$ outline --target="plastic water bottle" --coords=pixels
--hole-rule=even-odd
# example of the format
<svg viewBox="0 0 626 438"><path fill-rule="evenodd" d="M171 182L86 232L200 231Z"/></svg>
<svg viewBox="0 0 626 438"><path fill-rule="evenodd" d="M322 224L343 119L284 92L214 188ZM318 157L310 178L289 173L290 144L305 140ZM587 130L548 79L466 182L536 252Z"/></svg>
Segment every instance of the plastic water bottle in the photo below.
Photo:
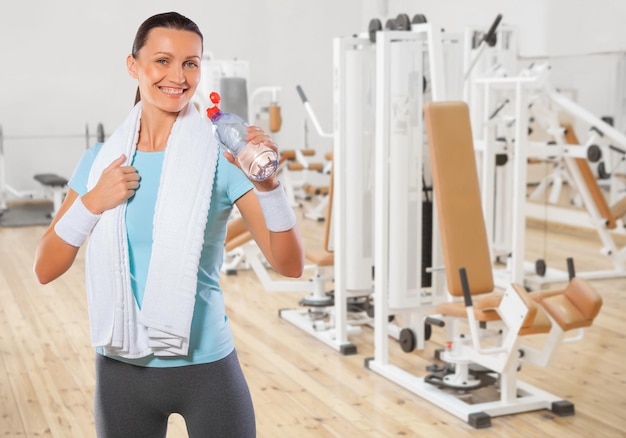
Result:
<svg viewBox="0 0 626 438"><path fill-rule="evenodd" d="M236 114L221 111L218 106L221 99L220 95L213 91L210 95L210 99L214 106L207 109L207 115L215 126L218 139L237 160L243 170L249 178L258 181L265 180L274 174L278 166L278 157L277 152L261 143L255 145L245 140L248 124Z"/></svg>

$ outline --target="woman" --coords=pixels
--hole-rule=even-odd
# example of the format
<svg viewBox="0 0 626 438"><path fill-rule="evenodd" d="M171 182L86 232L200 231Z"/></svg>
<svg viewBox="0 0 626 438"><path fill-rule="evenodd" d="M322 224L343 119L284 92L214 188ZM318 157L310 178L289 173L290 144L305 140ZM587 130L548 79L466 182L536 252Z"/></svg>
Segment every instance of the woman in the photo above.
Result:
<svg viewBox="0 0 626 438"><path fill-rule="evenodd" d="M231 154L219 151L207 119L200 116L190 101L200 80L200 65L203 48L203 36L193 21L173 11L148 18L138 30L127 66L129 74L138 81L138 103L107 141L88 150L81 159L69 183L66 199L37 247L34 270L39 281L45 285L69 270L82 243L89 237L85 260L91 338L96 350L95 420L98 437L157 437L166 435L168 415L179 412L185 419L190 436L255 437L255 420L250 394L239 364L225 312L219 277L228 217L235 204L269 263L280 275L300 277L303 267L303 251L293 212L276 176L261 182L248 180ZM261 141L277 151L277 147L262 130L250 126L247 139L258 145Z"/></svg>

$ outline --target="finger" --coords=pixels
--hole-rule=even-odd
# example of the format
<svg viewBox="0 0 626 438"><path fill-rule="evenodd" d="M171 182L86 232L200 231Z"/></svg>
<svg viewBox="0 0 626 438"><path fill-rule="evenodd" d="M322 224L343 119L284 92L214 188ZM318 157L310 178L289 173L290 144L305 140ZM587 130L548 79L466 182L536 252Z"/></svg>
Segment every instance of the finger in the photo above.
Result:
<svg viewBox="0 0 626 438"><path fill-rule="evenodd" d="M228 161L232 164L236 164L236 161L234 157L231 153L227 152L224 152L223 155L227 160Z"/></svg>
<svg viewBox="0 0 626 438"><path fill-rule="evenodd" d="M132 172L132 173L125 174L125 179L128 181L139 181L141 180L141 176L136 172Z"/></svg>
<svg viewBox="0 0 626 438"><path fill-rule="evenodd" d="M252 143L255 144L263 143L267 142L271 142L271 137L268 135L264 133L260 133L254 135L248 136L247 140Z"/></svg>
<svg viewBox="0 0 626 438"><path fill-rule="evenodd" d="M136 168L133 166L122 166L119 168L123 171L121 172L128 174L137 173Z"/></svg>
<svg viewBox="0 0 626 438"><path fill-rule="evenodd" d="M260 137L267 137L266 133L260 128L255 126L251 126L247 127L247 134L244 140L251 141L256 144L260 143L258 142L261 142L256 140Z"/></svg>
<svg viewBox="0 0 626 438"><path fill-rule="evenodd" d="M125 162L126 158L125 154L122 154L116 159L112 162L110 164L107 168L108 169L112 169L118 167L119 167Z"/></svg>

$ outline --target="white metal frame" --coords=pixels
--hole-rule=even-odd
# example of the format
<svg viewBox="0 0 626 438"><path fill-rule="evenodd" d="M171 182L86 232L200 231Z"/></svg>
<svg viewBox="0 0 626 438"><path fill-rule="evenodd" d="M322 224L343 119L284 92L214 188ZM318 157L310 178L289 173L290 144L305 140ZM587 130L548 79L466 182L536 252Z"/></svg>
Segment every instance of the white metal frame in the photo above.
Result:
<svg viewBox="0 0 626 438"><path fill-rule="evenodd" d="M499 382L499 399L485 403L466 403L466 390L461 397L426 381L424 377L414 375L391 363L389 356L389 331L388 316L396 312L409 313L417 317L410 322L417 333L417 349L424 349L424 316L434 313L437 304L449 299L442 276L434 275L430 290L422 289L415 293L402 284L402 276L409 269L417 269L412 261L404 264L405 272L397 269L397 259L392 263L390 254L405 251L404 245L397 246L392 238L392 227L398 227L398 215L403 212L401 206L396 214L390 212L396 203L407 202L391 194L404 179L396 174L406 172L398 163L391 132L392 70L394 65L391 46L397 42L410 40L418 44L428 41L425 49L429 57L430 78L443 79L442 42L441 35L429 24L415 27L415 34L390 31L377 32L377 130L376 154L375 265L375 356L365 362L368 368L477 427L483 427L490 417L541 409L553 409L553 403L560 401L557 397L517 380L517 348L519 344L518 330L528 310L509 282L499 310L503 321L496 324L500 329L504 325L504 332L495 332L496 347L482 347L481 342L487 335L477 326L471 305L467 310L472 342L454 342L454 351L443 351L442 359L454 364L458 374L450 378L467 378L470 363L486 366ZM433 269L437 274L441 261L436 218L433 223ZM446 339L458 338L458 319L446 317ZM446 88L444 82L433 82L432 100L446 100ZM423 148L422 140L413 147ZM415 220L421 228L420 217ZM521 82L517 87L521 94ZM423 128L419 127L423 139ZM518 130L526 129L522 125Z"/></svg>
<svg viewBox="0 0 626 438"><path fill-rule="evenodd" d="M377 110L376 115L375 190L375 259L374 304L375 308L374 327L375 356L367 362L368 368L420 395L426 395L417 389L419 379L391 364L389 360L389 346L390 328L388 316L397 312L410 316L410 321L401 321L416 332L417 349L423 349L425 336L424 317L433 312L436 304L447 299L440 276L433 275L430 291L421 287L421 251L415 254L416 260L401 260L407 253L406 241L411 234L407 227L411 226L420 231L422 226L421 208L417 208L413 223L405 222L407 212L404 204L409 200L393 195L396 190L408 197L408 192L400 186L409 182L416 188L410 193L418 197L417 201L421 206L423 165L422 158L424 132L420 109L423 105L420 83L417 89L403 91L420 95L412 104L418 116L414 121L413 145L396 138L392 143L392 101L397 96L392 96L392 81L397 80L391 75L392 67L399 59L392 59L400 54L391 48L400 42L406 48L417 52L417 57L427 55L431 84L431 95L433 100L446 100L446 93L441 32L431 22L413 26L411 31L379 31L376 35L376 83ZM432 258L435 269L442 264L439 247L435 205L434 205ZM402 155L408 156L406 147L412 147L418 151L411 162L412 175L407 174L407 166L402 166ZM414 288L404 282L409 272L414 275ZM422 63L415 73L424 74L424 68ZM400 254L400 260L390 261L394 254ZM404 215L399 225L397 221L399 215ZM404 234L403 238L392 233Z"/></svg>
<svg viewBox="0 0 626 438"><path fill-rule="evenodd" d="M366 130L373 128L373 123L364 119L363 111L374 106L374 101L364 102L374 94L369 88L369 82L375 73L373 62L370 69L358 62L367 64L368 56L373 55L374 45L365 35L335 38L333 42L334 80L333 107L334 111L333 132L333 167L339 171L334 172L331 226L332 234L331 243L334 254L334 305L328 310L332 320L327 325L313 327L309 318L301 311L281 312L281 316L343 354L356 354L356 347L350 340L350 336L360 333L360 325L371 323L371 318L365 317L354 320L348 312L348 299L371 296L373 286L370 275L373 263L372 232L368 222L372 217L372 213L367 211L368 205L366 198L372 195L372 176L367 174L368 160L373 152L373 135ZM305 101L305 107L320 134L324 134L309 104Z"/></svg>
<svg viewBox="0 0 626 438"><path fill-rule="evenodd" d="M517 335L528 309L510 285L504 294L498 310L505 327L500 345L489 347L481 346L480 341L483 336L475 320L472 306L467 306L467 315L471 336L469 340L454 342L451 348L443 352L441 358L445 362L455 364L455 373L447 376L452 387L457 383L471 381L468 372L469 364L478 364L490 370L489 374L499 381L498 398L483 402L473 402L461 385L456 390L442 389L426 381L425 377L416 377L397 367L389 365L384 366L376 361L370 361L368 365L370 369L384 374L393 381L452 414L478 428L488 427L492 417L543 409L553 410L554 403L561 402L560 398L517 379L518 358L517 354L521 338ZM558 344L551 344L553 350Z"/></svg>
<svg viewBox="0 0 626 438"><path fill-rule="evenodd" d="M512 281L535 288L551 283L567 280L567 271L549 268L543 276L537 275L534 263L524 260L526 217L532 216L544 219L547 208L527 202L527 157L554 157L562 162L561 176L570 182L580 197L587 214L576 216L583 223L588 223L598 234L603 245L602 254L609 257L613 265L611 270L579 272L578 276L588 279L626 278L626 249L618 248L609 230L604 225L605 221L600 215L575 163L575 158L586 158L587 147L591 145L592 139L583 146L566 144L554 107L561 108L580 120L601 130L605 136L619 145L626 144L626 136L569 99L553 90L549 82L549 67L545 64L532 66L513 77L481 77L473 79L473 88L483 91L474 95L471 106L474 111L481 111L478 118L474 119L476 130L475 148L482 154L481 167L481 182L484 187L490 187L496 173L495 153L508 153L510 168L502 185L496 190L482 190L482 200L493 259L498 260L499 253L508 254L505 268L494 270L497 286L504 287ZM541 119L548 131L557 141L556 145L529 141L528 136L529 104L533 102L533 116ZM491 116L494 110L506 98L508 108L492 120ZM507 150L496 140L498 128L505 132ZM538 196L537 191L545 190L546 181L530 197ZM575 216L568 212L570 219Z"/></svg>

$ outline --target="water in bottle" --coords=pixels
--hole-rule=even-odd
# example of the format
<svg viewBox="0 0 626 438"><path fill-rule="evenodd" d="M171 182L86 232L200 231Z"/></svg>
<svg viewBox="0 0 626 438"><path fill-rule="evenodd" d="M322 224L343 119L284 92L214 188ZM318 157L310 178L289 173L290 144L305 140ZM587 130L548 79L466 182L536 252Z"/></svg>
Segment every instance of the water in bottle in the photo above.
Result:
<svg viewBox="0 0 626 438"><path fill-rule="evenodd" d="M210 99L214 106L207 109L207 115L215 126L218 139L237 160L243 170L249 178L258 181L265 180L274 174L278 166L278 156L276 152L262 143L258 144L253 144L245 140L247 133L246 129L248 125L244 120L235 114L221 111L218 106L221 99L218 93L214 92L210 94Z"/></svg>

